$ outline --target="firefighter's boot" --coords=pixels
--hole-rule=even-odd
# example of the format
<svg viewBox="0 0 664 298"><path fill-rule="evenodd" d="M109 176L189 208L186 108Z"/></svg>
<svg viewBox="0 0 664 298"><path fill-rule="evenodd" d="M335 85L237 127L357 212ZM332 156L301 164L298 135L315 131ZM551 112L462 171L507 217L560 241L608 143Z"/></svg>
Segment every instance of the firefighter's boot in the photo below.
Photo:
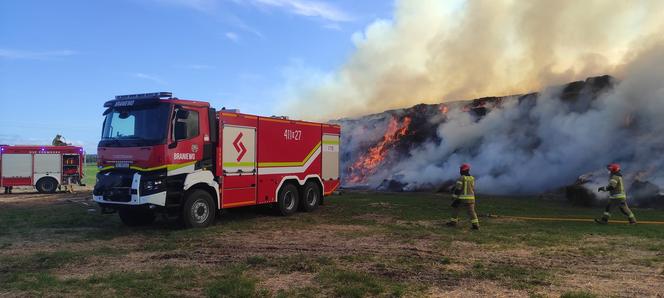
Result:
<svg viewBox="0 0 664 298"><path fill-rule="evenodd" d="M473 208L472 211L472 215L471 213L472 218L471 222L472 226L472 230L479 230L479 219L478 219L476 214Z"/></svg>
<svg viewBox="0 0 664 298"><path fill-rule="evenodd" d="M638 223L637 222L634 216L633 215L628 218L629 222L630 225L634 225Z"/></svg>
<svg viewBox="0 0 664 298"><path fill-rule="evenodd" d="M455 220L453 219L449 221L446 224L446 226L451 227L456 227L457 225L458 220Z"/></svg>
<svg viewBox="0 0 664 298"><path fill-rule="evenodd" d="M608 218L604 217L598 219L594 219L595 222L599 224L608 224Z"/></svg>
<svg viewBox="0 0 664 298"><path fill-rule="evenodd" d="M611 215L609 212L608 208L604 213L602 217L598 219L594 219L595 222L599 224L608 224L608 220Z"/></svg>

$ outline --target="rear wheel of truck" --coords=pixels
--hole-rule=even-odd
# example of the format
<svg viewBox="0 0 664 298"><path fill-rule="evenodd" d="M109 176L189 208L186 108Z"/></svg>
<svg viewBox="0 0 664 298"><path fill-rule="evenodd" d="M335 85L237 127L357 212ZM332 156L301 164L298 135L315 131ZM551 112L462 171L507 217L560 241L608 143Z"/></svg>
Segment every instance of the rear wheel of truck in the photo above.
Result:
<svg viewBox="0 0 664 298"><path fill-rule="evenodd" d="M39 179L35 186L36 186L37 191L40 193L53 193L57 190L58 185L57 181L53 178L49 177L46 177Z"/></svg>
<svg viewBox="0 0 664 298"><path fill-rule="evenodd" d="M321 200L321 191L319 186L316 182L312 181L308 181L304 186L302 193L302 196L300 202L300 210L307 212L311 212L318 208Z"/></svg>
<svg viewBox="0 0 664 298"><path fill-rule="evenodd" d="M185 227L192 228L207 227L213 223L216 215L216 209L211 195L207 192L203 190L197 189L187 194L186 196L181 219Z"/></svg>
<svg viewBox="0 0 664 298"><path fill-rule="evenodd" d="M299 201L299 195L297 187L293 184L287 183L282 186L278 194L277 207L279 214L286 216L290 215L296 212L298 207Z"/></svg>
<svg viewBox="0 0 664 298"><path fill-rule="evenodd" d="M131 227L148 225L154 222L155 218L155 214L151 211L146 208L123 208L118 210L119 217L124 224Z"/></svg>

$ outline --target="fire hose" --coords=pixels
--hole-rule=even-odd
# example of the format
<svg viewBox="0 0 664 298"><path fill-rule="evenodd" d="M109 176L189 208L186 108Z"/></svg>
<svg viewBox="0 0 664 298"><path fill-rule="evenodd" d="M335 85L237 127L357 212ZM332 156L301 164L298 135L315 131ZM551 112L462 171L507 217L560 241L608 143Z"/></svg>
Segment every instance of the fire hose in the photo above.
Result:
<svg viewBox="0 0 664 298"><path fill-rule="evenodd" d="M547 217L535 217L513 216L506 216L489 214L484 217L493 218L501 218L523 220L548 221L560 221L581 222L594 222L594 219L582 218L569 218ZM664 225L664 221L638 221L638 224ZM612 223L621 223L628 224L628 221L620 220L611 220Z"/></svg>

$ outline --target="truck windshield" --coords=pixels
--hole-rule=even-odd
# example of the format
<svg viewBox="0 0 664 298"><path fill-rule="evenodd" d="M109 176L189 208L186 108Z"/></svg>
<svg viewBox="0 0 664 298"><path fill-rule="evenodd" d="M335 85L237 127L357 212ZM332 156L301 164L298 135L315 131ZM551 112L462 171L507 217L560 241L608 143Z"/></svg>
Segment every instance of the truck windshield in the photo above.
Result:
<svg viewBox="0 0 664 298"><path fill-rule="evenodd" d="M160 144L164 144L167 136L168 121L170 112L170 105L166 103L160 103L152 105L132 107L128 108L113 108L106 116L103 127L101 140L99 146L105 147L146 146Z"/></svg>

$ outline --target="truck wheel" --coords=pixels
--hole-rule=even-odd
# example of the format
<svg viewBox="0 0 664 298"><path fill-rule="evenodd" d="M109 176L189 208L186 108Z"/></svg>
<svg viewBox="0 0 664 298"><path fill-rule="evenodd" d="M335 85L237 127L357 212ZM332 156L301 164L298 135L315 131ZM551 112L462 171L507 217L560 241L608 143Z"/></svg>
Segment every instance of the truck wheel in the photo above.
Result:
<svg viewBox="0 0 664 298"><path fill-rule="evenodd" d="M277 208L281 215L286 216L293 214L297 211L299 199L299 195L297 187L292 184L288 183L282 186L280 190L278 195Z"/></svg>
<svg viewBox="0 0 664 298"><path fill-rule="evenodd" d="M39 193L53 193L57 190L58 185L57 181L53 178L49 177L46 177L39 179L37 183L36 184L36 188Z"/></svg>
<svg viewBox="0 0 664 298"><path fill-rule="evenodd" d="M123 208L118 210L119 217L124 224L131 227L148 225L154 222L155 218L155 213L145 208Z"/></svg>
<svg viewBox="0 0 664 298"><path fill-rule="evenodd" d="M300 201L300 210L307 212L311 212L318 208L321 200L321 193L320 188L317 183L312 181L308 181L304 186L302 193L302 198Z"/></svg>
<svg viewBox="0 0 664 298"><path fill-rule="evenodd" d="M213 223L216 215L216 210L215 205L211 196L209 193L203 190L197 189L187 194L184 206L182 212L182 221L186 228L195 228L206 227Z"/></svg>

